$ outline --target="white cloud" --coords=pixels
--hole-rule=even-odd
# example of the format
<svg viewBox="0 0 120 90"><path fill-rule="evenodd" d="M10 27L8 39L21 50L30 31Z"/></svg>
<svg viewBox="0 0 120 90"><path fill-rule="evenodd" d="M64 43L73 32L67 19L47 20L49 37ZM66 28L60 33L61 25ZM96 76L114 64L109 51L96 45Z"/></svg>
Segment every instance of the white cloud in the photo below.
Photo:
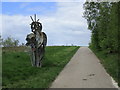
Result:
<svg viewBox="0 0 120 90"><path fill-rule="evenodd" d="M57 3L58 8L56 12L53 14L49 16L50 15L44 16L40 15L36 16L39 18L43 25L43 31L47 34L48 38L48 45L55 45L68 44L83 45L81 46L87 45L90 41L90 32L91 31L87 30L87 25L86 20L82 17L83 9L82 7L83 3L78 3L80 2L75 3L65 2L66 3L60 2ZM17 15L10 16L8 15L3 15L3 33L3 37L10 35L18 39L22 42L25 42L25 38L28 33L30 33L30 28L29 24L31 23L30 17L29 16Z"/></svg>
<svg viewBox="0 0 120 90"><path fill-rule="evenodd" d="M11 16L7 15L2 15L2 34L3 38L5 38L9 36L11 36L15 38L20 40L22 43L24 41L26 34L30 32L29 23L30 22L29 17L20 15L15 15Z"/></svg>

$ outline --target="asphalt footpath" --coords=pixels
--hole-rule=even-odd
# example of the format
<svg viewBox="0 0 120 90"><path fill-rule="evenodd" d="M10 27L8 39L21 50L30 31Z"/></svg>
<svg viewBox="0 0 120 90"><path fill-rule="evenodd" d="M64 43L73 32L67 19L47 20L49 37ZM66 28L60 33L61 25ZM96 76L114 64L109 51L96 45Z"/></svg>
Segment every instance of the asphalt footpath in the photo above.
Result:
<svg viewBox="0 0 120 90"><path fill-rule="evenodd" d="M72 57L70 61L64 68L58 76L53 83L52 83L50 88L116 88L117 86L113 79L108 75L104 68L101 64L100 61L92 51L87 47L80 47L73 57Z"/></svg>

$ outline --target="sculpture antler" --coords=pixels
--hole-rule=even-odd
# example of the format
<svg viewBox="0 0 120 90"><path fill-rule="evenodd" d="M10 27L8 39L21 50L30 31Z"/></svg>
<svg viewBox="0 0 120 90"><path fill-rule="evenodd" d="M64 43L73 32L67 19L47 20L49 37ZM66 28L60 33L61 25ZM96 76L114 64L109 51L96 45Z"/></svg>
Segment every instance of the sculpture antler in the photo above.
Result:
<svg viewBox="0 0 120 90"><path fill-rule="evenodd" d="M33 22L37 22L39 21L39 19L36 21L36 17L37 17L35 13L34 16L34 21L31 15L30 17Z"/></svg>
<svg viewBox="0 0 120 90"><path fill-rule="evenodd" d="M33 32L35 33L36 29L37 30L41 31L42 29L42 25L39 21L39 20L40 19L36 20L36 17L37 19L36 14L34 14L34 20L31 15L30 17L32 21L31 25L30 23L32 31Z"/></svg>

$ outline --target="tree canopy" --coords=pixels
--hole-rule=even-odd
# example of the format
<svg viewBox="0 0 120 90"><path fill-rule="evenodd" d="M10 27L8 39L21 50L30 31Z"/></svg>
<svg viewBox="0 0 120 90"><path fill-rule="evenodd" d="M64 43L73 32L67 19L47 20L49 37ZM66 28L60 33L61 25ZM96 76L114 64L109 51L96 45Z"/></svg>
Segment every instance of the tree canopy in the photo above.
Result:
<svg viewBox="0 0 120 90"><path fill-rule="evenodd" d="M0 46L7 47L12 47L20 45L19 44L19 40L15 39L11 37L7 37L6 39L2 39L1 35L0 38Z"/></svg>
<svg viewBox="0 0 120 90"><path fill-rule="evenodd" d="M103 2L100 3L96 2L86 2L84 5L85 12L84 13L84 17L86 18L88 25L88 29L92 31L91 42L90 46L95 48L99 50L106 50L107 53L118 52L118 26L119 28L118 21L118 3L116 2L117 3L113 2L115 3Z"/></svg>

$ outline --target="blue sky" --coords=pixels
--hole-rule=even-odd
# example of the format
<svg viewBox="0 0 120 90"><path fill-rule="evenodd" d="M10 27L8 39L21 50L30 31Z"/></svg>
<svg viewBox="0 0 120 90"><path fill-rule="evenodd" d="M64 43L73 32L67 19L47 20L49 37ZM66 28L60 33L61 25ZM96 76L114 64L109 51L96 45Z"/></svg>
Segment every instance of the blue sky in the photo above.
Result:
<svg viewBox="0 0 120 90"><path fill-rule="evenodd" d="M18 14L25 15L31 15L36 13L37 14L44 14L53 13L57 10L56 3L57 2L3 2L2 5L2 12L3 14L12 15Z"/></svg>
<svg viewBox="0 0 120 90"><path fill-rule="evenodd" d="M90 37L91 33L87 28L87 22L83 17L83 11L84 13L83 6L84 2L3 2L2 5L2 13L0 14L0 18L2 15L2 37L5 38L9 36L19 40L21 44L22 43L26 43L25 37L26 39L27 34L31 33L30 25L31 21L30 16L37 14L37 18L39 18L43 26L43 30L42 31L46 33L48 37L48 44L46 45L72 45L87 46L90 41Z"/></svg>

